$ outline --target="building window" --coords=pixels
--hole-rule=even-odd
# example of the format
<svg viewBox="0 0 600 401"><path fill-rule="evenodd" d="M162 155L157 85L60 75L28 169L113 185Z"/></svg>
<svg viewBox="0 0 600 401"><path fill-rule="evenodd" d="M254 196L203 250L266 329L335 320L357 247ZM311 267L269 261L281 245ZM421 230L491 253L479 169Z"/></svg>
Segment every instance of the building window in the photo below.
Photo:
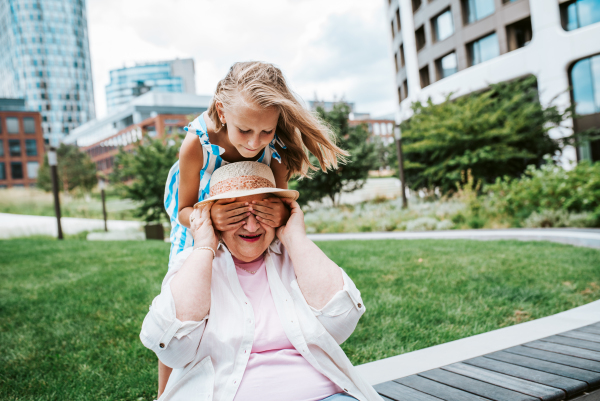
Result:
<svg viewBox="0 0 600 401"><path fill-rule="evenodd" d="M402 67L406 66L405 65L404 49L403 45L400 45L399 52L400 62L400 66Z"/></svg>
<svg viewBox="0 0 600 401"><path fill-rule="evenodd" d="M412 5L413 13L415 13L421 6L422 0L412 0Z"/></svg>
<svg viewBox="0 0 600 401"><path fill-rule="evenodd" d="M571 1L565 2L560 5L561 18L561 22L564 29L569 31L584 27L595 23L600 22L600 0L573 0Z"/></svg>
<svg viewBox="0 0 600 401"><path fill-rule="evenodd" d="M395 32L394 23L395 22L391 21L391 27L392 39L395 38Z"/></svg>
<svg viewBox="0 0 600 401"><path fill-rule="evenodd" d="M600 55L578 61L573 67L571 71L571 82L573 97L575 104L575 110L576 114L581 115L600 113Z"/></svg>
<svg viewBox="0 0 600 401"><path fill-rule="evenodd" d="M27 156L37 156L38 154L37 149L37 145L36 140L32 139L28 139L24 142L26 142L26 152Z"/></svg>
<svg viewBox="0 0 600 401"><path fill-rule="evenodd" d="M35 122L34 118L30 117L24 117L23 120L24 132L27 134L35 134Z"/></svg>
<svg viewBox="0 0 600 401"><path fill-rule="evenodd" d="M3 157L5 155L3 143L3 140L0 140L0 157Z"/></svg>
<svg viewBox="0 0 600 401"><path fill-rule="evenodd" d="M39 163L40 162L27 162L27 177L30 179L35 179L38 177Z"/></svg>
<svg viewBox="0 0 600 401"><path fill-rule="evenodd" d="M430 83L429 69L427 65L419 70L421 88L425 88L426 86L430 85L431 81Z"/></svg>
<svg viewBox="0 0 600 401"><path fill-rule="evenodd" d="M436 61L436 66L438 79L442 79L447 77L458 72L457 57L455 52L453 52L441 58Z"/></svg>
<svg viewBox="0 0 600 401"><path fill-rule="evenodd" d="M400 13L399 8L397 8L396 11L395 15L396 23L396 27L398 32L400 32L401 28Z"/></svg>
<svg viewBox="0 0 600 401"><path fill-rule="evenodd" d="M0 162L0 180L6 180L7 176L6 175L6 167L4 162Z"/></svg>
<svg viewBox="0 0 600 401"><path fill-rule="evenodd" d="M494 13L495 11L494 0L463 0L462 2L463 4L465 19L468 23L472 23L482 19Z"/></svg>
<svg viewBox="0 0 600 401"><path fill-rule="evenodd" d="M20 140L9 140L9 150L10 156L21 156L21 145Z"/></svg>
<svg viewBox="0 0 600 401"><path fill-rule="evenodd" d="M468 43L468 48L470 61L470 65L473 66L497 57L500 53L498 41L496 33L491 34L469 44Z"/></svg>
<svg viewBox="0 0 600 401"><path fill-rule="evenodd" d="M437 42L442 41L450 36L454 33L454 27L453 23L452 14L450 10L448 9L433 19L432 24L435 39Z"/></svg>
<svg viewBox="0 0 600 401"><path fill-rule="evenodd" d="M6 120L7 132L10 134L18 134L19 132L19 122L18 118L14 117L7 117Z"/></svg>
<svg viewBox="0 0 600 401"><path fill-rule="evenodd" d="M21 162L11 162L11 175L12 179L23 179L23 167Z"/></svg>
<svg viewBox="0 0 600 401"><path fill-rule="evenodd" d="M409 95L408 86L408 82L406 78L403 82L403 85L402 85L404 93L404 98L407 98Z"/></svg>
<svg viewBox="0 0 600 401"><path fill-rule="evenodd" d="M424 26L422 26L415 31L415 35L417 51L421 50L425 47L426 43L425 33Z"/></svg>
<svg viewBox="0 0 600 401"><path fill-rule="evenodd" d="M511 51L521 48L529 44L532 39L532 27L530 18L527 18L520 21L514 23L506 27L508 47L508 50Z"/></svg>

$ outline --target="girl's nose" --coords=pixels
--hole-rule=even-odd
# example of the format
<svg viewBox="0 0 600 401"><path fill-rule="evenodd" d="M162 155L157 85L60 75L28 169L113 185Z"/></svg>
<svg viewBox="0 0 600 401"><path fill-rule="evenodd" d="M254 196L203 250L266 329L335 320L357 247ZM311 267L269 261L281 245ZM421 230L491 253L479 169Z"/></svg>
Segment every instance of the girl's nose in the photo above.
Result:
<svg viewBox="0 0 600 401"><path fill-rule="evenodd" d="M251 137L248 143L249 147L253 149L256 149L260 147L260 139L259 135L254 135L256 136Z"/></svg>
<svg viewBox="0 0 600 401"><path fill-rule="evenodd" d="M246 219L246 223L243 228L248 231L250 232L254 232L258 230L260 226L254 214L250 214Z"/></svg>

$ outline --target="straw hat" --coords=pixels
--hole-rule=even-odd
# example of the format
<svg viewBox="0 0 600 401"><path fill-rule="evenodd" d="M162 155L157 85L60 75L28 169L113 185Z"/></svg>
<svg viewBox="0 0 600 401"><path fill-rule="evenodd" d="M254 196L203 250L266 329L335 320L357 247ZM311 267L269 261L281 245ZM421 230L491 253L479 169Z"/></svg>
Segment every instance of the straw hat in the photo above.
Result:
<svg viewBox="0 0 600 401"><path fill-rule="evenodd" d="M272 171L270 167L262 163L251 161L244 161L228 164L215 170L210 180L210 187L209 197L202 201L195 204L194 207L210 202L216 201L220 199L235 198L259 194L271 194L283 198L290 198L296 200L299 196L299 192L294 190L287 190L276 188L275 179Z"/></svg>

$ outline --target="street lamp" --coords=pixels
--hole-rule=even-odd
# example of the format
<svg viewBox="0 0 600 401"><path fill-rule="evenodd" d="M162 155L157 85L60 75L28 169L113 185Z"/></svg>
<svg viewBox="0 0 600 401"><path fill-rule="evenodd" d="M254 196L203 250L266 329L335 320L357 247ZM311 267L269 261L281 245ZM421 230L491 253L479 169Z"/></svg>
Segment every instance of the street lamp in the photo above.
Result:
<svg viewBox="0 0 600 401"><path fill-rule="evenodd" d="M403 155L402 151L402 147L401 130L399 126L394 127L394 134L396 146L398 163L398 168L399 178L401 182L402 208L405 209L408 207L407 203L406 192Z"/></svg>
<svg viewBox="0 0 600 401"><path fill-rule="evenodd" d="M55 147L51 147L47 155L48 159L48 163L50 167L51 172L52 188L54 199L55 214L57 219L57 225L58 239L61 240L63 239L63 234L61 224L61 214L58 184L57 161L57 153Z"/></svg>
<svg viewBox="0 0 600 401"><path fill-rule="evenodd" d="M107 217L105 199L105 182L103 178L99 178L99 188L101 193L101 197L103 214L104 224L104 229L106 233L107 231Z"/></svg>

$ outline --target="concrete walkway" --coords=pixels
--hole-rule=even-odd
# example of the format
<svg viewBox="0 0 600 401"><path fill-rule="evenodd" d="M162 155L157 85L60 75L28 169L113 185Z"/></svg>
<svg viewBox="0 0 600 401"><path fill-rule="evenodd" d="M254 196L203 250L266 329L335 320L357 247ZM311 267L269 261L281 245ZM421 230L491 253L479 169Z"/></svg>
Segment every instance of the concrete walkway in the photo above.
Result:
<svg viewBox="0 0 600 401"><path fill-rule="evenodd" d="M56 217L23 215L0 213L0 239L4 239L37 235L57 236L57 224ZM100 219L95 219L73 218L65 217L61 219L62 231L66 234L75 234L85 231L104 230L104 221ZM137 232L141 229L143 223L135 221L107 220L107 226L109 231L113 231L126 232L126 231Z"/></svg>
<svg viewBox="0 0 600 401"><path fill-rule="evenodd" d="M431 231L421 232L384 232L362 233L317 234L310 234L309 238L314 241L366 240L379 240L388 239L403 240L426 239L461 239L484 240L512 240L535 241L548 241L600 249L600 229L584 229L559 228L555 229L526 229L470 230Z"/></svg>

